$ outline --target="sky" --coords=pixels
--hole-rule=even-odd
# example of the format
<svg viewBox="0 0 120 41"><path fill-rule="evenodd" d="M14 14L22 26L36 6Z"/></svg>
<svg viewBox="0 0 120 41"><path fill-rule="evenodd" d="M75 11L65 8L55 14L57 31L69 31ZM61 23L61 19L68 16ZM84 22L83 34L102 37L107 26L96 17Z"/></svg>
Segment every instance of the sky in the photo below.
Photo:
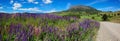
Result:
<svg viewBox="0 0 120 41"><path fill-rule="evenodd" d="M24 12L39 13L43 13L56 12L63 11L68 9L72 6L77 5L83 5L90 6L99 10L104 11L115 11L120 10L120 0L0 0L0 12L14 13L19 12Z"/></svg>

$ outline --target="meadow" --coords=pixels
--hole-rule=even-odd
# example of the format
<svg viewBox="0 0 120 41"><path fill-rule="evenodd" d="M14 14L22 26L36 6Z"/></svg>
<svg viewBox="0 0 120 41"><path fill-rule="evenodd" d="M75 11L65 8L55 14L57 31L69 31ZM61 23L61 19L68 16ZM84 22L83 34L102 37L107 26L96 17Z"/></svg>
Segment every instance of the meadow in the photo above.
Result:
<svg viewBox="0 0 120 41"><path fill-rule="evenodd" d="M95 40L95 36L100 26L99 22L96 21L91 19L80 18L73 16L65 16L54 14L33 14L21 13L11 14L1 13L0 16L0 41L93 41ZM84 17L83 15L82 17Z"/></svg>

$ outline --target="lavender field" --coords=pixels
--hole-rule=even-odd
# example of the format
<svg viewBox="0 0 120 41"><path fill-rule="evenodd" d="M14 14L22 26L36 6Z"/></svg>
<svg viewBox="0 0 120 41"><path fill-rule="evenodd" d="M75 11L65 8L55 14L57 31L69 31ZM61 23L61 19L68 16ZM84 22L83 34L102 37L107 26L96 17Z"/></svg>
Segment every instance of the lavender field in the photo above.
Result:
<svg viewBox="0 0 120 41"><path fill-rule="evenodd" d="M61 16L54 14L26 14L24 13L20 14L22 13L11 14L1 13L0 16L0 41L94 41L95 37L96 34L100 26L99 22L89 19L82 19L75 17Z"/></svg>

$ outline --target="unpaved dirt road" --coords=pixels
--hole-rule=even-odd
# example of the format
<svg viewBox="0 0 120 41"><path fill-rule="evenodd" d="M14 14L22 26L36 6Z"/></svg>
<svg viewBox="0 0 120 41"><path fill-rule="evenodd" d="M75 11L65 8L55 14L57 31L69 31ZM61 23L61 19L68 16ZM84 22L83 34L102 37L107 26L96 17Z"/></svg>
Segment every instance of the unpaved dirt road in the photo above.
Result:
<svg viewBox="0 0 120 41"><path fill-rule="evenodd" d="M120 24L108 22L100 22L101 25L99 26L101 26L97 34L96 41L120 41Z"/></svg>

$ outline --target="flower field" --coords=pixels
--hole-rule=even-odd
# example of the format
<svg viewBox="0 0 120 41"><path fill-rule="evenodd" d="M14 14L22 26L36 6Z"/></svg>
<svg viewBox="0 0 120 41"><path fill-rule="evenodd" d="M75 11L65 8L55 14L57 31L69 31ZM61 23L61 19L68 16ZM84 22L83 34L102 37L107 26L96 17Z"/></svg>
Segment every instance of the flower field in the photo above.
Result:
<svg viewBox="0 0 120 41"><path fill-rule="evenodd" d="M89 19L81 19L82 21L78 21L80 20L79 18L73 17L64 16L60 16L53 14L23 14L25 13L21 14L6 14L2 13L1 15L0 13L0 41L94 41L94 38L100 25L99 22Z"/></svg>

